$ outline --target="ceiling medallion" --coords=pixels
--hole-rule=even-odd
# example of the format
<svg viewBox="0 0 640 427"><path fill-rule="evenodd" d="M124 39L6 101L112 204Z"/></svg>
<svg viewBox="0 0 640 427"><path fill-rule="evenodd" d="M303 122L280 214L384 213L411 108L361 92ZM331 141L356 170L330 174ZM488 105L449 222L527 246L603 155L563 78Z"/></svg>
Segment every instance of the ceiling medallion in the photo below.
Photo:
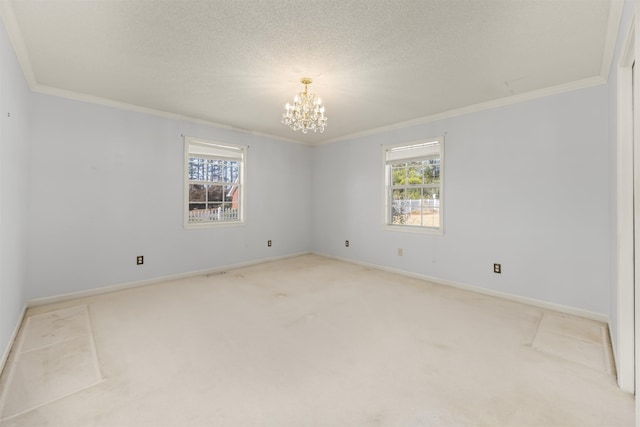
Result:
<svg viewBox="0 0 640 427"><path fill-rule="evenodd" d="M304 77L299 81L306 86L304 91L295 96L293 105L287 103L285 107L285 111L282 116L282 123L291 127L294 131L301 130L305 134L310 130L323 132L326 126L327 118L324 114L325 109L320 98L316 97L316 95L307 91L307 86L312 83L312 79Z"/></svg>

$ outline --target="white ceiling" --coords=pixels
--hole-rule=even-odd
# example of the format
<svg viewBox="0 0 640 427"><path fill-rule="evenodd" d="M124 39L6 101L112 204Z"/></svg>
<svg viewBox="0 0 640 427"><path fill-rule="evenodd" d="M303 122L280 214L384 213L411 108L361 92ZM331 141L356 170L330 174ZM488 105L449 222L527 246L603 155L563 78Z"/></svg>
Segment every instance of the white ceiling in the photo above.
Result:
<svg viewBox="0 0 640 427"><path fill-rule="evenodd" d="M331 141L408 121L418 121L478 104L494 103L603 82L607 77L622 6L617 0L272 0L98 0L0 0L0 10L30 85L34 90L78 98L151 109L305 143ZM323 98L329 123L324 134L301 134L280 123L284 104L303 88L299 81L302 76L314 78L308 89Z"/></svg>

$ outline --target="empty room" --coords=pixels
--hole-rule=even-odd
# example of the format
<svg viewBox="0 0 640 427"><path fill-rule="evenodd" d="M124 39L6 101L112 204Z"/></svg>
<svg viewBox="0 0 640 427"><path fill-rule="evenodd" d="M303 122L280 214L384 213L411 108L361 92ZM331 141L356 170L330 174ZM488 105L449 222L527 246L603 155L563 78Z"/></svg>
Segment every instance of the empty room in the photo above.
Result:
<svg viewBox="0 0 640 427"><path fill-rule="evenodd" d="M640 48L637 0L245 0L0 0L0 426L228 426L232 427L489 426L635 426L638 346L640 342L640 293L634 291L640 252L640 204L640 136L636 57Z"/></svg>

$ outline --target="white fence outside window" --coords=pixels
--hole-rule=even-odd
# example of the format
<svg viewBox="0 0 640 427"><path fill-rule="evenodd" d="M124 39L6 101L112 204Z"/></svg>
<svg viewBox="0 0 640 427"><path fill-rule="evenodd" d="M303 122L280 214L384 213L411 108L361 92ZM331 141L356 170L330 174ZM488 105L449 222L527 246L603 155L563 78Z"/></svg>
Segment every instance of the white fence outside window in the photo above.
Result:
<svg viewBox="0 0 640 427"><path fill-rule="evenodd" d="M394 200L392 205L398 214L409 214L414 210L425 209L429 209L438 210L440 207L440 199L409 199L407 200Z"/></svg>
<svg viewBox="0 0 640 427"><path fill-rule="evenodd" d="M188 222L191 223L205 222L218 221L227 221L238 220L238 208L231 208L223 209L219 207L214 209L195 209L188 212Z"/></svg>

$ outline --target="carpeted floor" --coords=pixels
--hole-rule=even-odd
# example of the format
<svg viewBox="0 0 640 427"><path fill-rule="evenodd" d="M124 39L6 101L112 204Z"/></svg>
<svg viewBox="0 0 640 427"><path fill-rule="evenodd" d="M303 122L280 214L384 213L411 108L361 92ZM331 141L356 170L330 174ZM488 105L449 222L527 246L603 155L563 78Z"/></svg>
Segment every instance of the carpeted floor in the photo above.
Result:
<svg viewBox="0 0 640 427"><path fill-rule="evenodd" d="M0 382L0 426L239 426L301 427L306 426L630 426L634 425L634 397L617 389L606 327L600 323L312 255L308 255L212 275L173 281L30 309Z"/></svg>

